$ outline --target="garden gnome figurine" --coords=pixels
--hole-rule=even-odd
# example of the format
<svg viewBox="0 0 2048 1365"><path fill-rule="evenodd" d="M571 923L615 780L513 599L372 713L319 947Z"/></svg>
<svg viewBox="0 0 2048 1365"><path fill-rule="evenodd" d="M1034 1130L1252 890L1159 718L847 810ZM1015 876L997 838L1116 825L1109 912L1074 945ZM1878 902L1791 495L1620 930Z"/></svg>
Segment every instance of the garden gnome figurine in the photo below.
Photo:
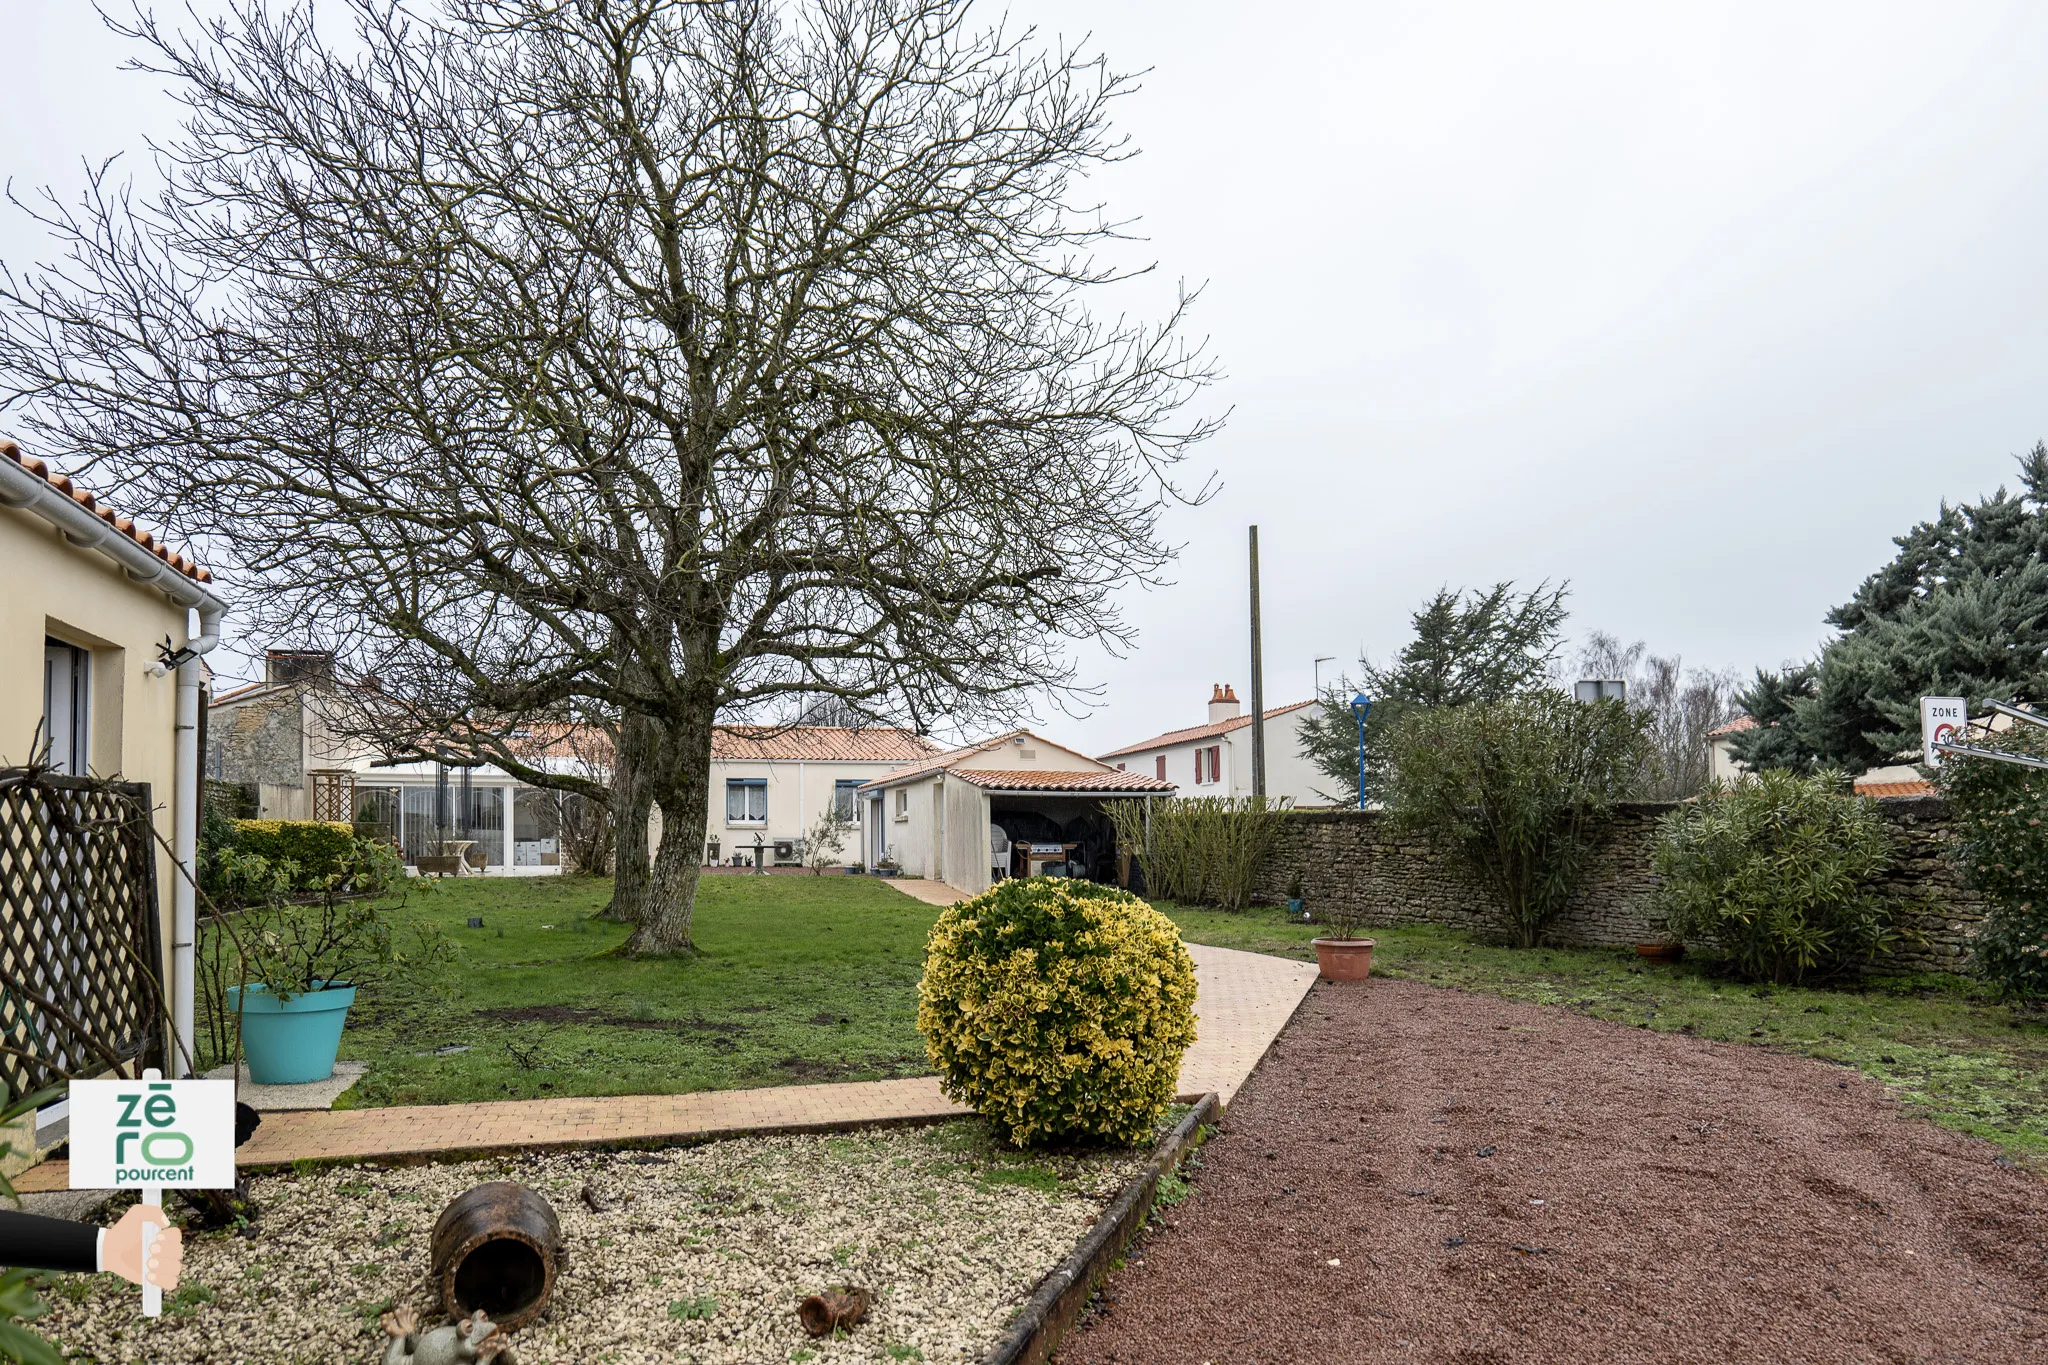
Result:
<svg viewBox="0 0 2048 1365"><path fill-rule="evenodd" d="M384 1314L380 1322L391 1339L381 1365L500 1365L517 1365L509 1338L491 1323L481 1308L467 1318L422 1334L418 1329L418 1314L409 1307L398 1307Z"/></svg>

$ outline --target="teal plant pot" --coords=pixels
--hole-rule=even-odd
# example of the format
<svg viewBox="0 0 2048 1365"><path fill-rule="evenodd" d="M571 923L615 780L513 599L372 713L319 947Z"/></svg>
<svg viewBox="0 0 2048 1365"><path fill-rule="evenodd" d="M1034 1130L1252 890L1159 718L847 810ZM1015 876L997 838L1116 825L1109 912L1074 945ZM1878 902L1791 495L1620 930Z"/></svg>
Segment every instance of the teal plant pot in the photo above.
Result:
<svg viewBox="0 0 2048 1365"><path fill-rule="evenodd" d="M1304 915L1305 898L1289 898L1287 902L1288 910L1291 916L1299 916Z"/></svg>
<svg viewBox="0 0 2048 1365"><path fill-rule="evenodd" d="M348 1010L357 994L354 985L324 988L280 1001L262 984L228 990L228 1008L241 1014L242 1041L252 1083L269 1085L315 1083L332 1075Z"/></svg>

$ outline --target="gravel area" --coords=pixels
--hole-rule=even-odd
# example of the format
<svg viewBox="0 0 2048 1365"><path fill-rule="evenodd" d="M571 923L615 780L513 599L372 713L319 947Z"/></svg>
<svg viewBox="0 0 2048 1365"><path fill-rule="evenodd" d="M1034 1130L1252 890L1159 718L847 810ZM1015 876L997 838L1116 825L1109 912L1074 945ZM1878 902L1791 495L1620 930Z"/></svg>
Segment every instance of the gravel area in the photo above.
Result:
<svg viewBox="0 0 2048 1365"><path fill-rule="evenodd" d="M1061 1346L1060 1365L1280 1365L1284 1362L1970 1362L1974 1365L2048 1361L2048 1181L2006 1163L1995 1148L1912 1117L1857 1072L1790 1056L1594 1021L1563 1010L1378 979L1361 986L1318 986L1241 1094L1193 1175L1193 1191L1112 1277L1085 1327Z"/></svg>
<svg viewBox="0 0 2048 1365"><path fill-rule="evenodd" d="M448 1200L481 1181L517 1179L547 1196L560 1216L568 1255L551 1315L515 1335L521 1365L780 1362L973 1361L986 1351L1040 1278L1068 1252L1146 1158L1142 1149L1082 1155L1007 1154L993 1147L978 1120L929 1128L872 1130L841 1135L738 1139L647 1153L570 1153L386 1169L362 1164L253 1181L261 1213L255 1238L212 1233L189 1240L184 1281L155 1325L139 1317L139 1291L107 1276L63 1278L51 1286L52 1311L37 1327L67 1349L101 1360L267 1365L362 1365L381 1360L385 1339L374 1320L393 1303L413 1304L428 1326L445 1321L427 1286L429 1229ZM868 1321L840 1341L805 1338L794 1311L803 1296L842 1282L873 1288L879 1300ZM604 1211L594 1211L580 1196L587 1185Z"/></svg>

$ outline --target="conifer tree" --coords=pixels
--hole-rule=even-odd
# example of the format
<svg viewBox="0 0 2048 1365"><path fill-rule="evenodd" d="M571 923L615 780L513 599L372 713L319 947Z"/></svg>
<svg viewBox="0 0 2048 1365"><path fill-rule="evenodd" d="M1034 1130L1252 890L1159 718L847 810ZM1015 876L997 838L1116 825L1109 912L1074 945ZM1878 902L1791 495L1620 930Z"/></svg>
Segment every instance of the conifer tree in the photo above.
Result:
<svg viewBox="0 0 2048 1365"><path fill-rule="evenodd" d="M1999 491L1975 504L1948 505L1895 540L1900 552L1825 619L1843 633L1825 647L1817 663L1778 674L1759 673L1758 685L1741 699L1760 723L1730 745L1734 757L1750 767L1838 767L1854 772L1909 760L1919 743L1918 699L1924 695L1963 696L1976 708L1984 698L2038 704L2048 700L2048 444L2038 443L2020 462L2020 492Z"/></svg>
<svg viewBox="0 0 2048 1365"><path fill-rule="evenodd" d="M1389 737L1402 718L1416 710L1498 700L1542 686L1562 648L1568 585L1544 582L1521 594L1508 581L1481 592L1441 588L1411 618L1415 636L1386 667L1360 656L1358 679L1341 678L1327 690L1300 725L1304 747L1333 785L1323 794L1353 804L1359 799L1358 730L1349 699L1360 690L1374 703L1366 727L1366 796L1375 800L1386 782Z"/></svg>

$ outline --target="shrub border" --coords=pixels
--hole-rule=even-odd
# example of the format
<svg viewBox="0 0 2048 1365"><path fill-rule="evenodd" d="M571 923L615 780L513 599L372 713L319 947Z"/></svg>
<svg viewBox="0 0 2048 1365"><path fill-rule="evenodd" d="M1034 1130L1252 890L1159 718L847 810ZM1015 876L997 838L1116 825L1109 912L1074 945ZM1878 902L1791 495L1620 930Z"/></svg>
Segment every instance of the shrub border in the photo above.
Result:
<svg viewBox="0 0 2048 1365"><path fill-rule="evenodd" d="M1216 1122L1222 1110L1218 1094L1206 1093L1169 1133L1158 1141L1146 1166L1105 1210L1072 1253L1042 1279L995 1347L982 1358L982 1365L1042 1365L1079 1318L1094 1291L1121 1253L1145 1224L1152 1208L1159 1180L1176 1168L1185 1155L1204 1140L1206 1127Z"/></svg>

